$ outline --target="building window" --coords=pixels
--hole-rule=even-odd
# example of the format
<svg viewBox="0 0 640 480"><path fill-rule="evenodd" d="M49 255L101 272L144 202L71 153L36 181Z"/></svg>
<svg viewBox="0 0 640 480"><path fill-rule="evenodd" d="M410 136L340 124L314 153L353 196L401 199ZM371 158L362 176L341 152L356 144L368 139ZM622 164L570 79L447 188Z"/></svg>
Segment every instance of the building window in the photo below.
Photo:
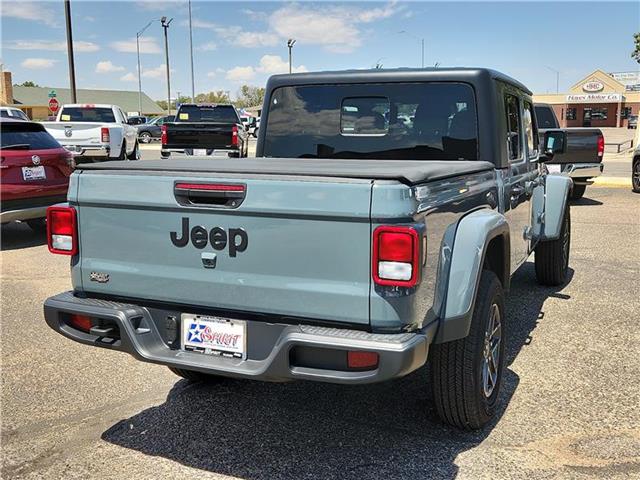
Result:
<svg viewBox="0 0 640 480"><path fill-rule="evenodd" d="M591 119L594 120L607 120L607 110L606 106L605 108L599 107L601 108L592 108L591 113Z"/></svg>
<svg viewBox="0 0 640 480"><path fill-rule="evenodd" d="M575 120L576 118L576 108L570 107L566 109L566 120Z"/></svg>
<svg viewBox="0 0 640 480"><path fill-rule="evenodd" d="M624 107L622 110L621 114L621 118L626 119L631 115L632 115L632 108L630 107Z"/></svg>

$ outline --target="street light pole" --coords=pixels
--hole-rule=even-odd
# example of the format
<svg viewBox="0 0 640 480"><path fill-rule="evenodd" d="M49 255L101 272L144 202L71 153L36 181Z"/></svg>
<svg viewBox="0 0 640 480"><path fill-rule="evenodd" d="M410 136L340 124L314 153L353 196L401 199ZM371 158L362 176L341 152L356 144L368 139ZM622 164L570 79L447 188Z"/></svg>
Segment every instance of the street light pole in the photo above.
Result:
<svg viewBox="0 0 640 480"><path fill-rule="evenodd" d="M71 103L77 103L74 57L73 46L72 32L71 19L70 0L65 0L64 4L65 8L66 30L68 55L69 75L70 81Z"/></svg>
<svg viewBox="0 0 640 480"><path fill-rule="evenodd" d="M289 55L289 72L291 75L292 71L292 49L294 45L296 41L297 40L289 38L287 42L288 51Z"/></svg>
<svg viewBox="0 0 640 480"><path fill-rule="evenodd" d="M548 66L545 67L551 71L556 73L556 94L560 93L559 92L559 78L560 72L557 70Z"/></svg>
<svg viewBox="0 0 640 480"><path fill-rule="evenodd" d="M138 32L136 34L137 59L138 73L139 93L138 97L139 109L138 114L142 116L141 93L141 68L140 55L139 38L144 32L155 20L151 20L153 21L148 22L146 26Z"/></svg>
<svg viewBox="0 0 640 480"><path fill-rule="evenodd" d="M169 25L173 19L167 21L167 17L163 16L161 19L161 24L164 31L165 57L166 70L167 88L167 103L168 115L172 114L171 113L170 84L170 69L169 65L168 44L168 31Z"/></svg>
<svg viewBox="0 0 640 480"><path fill-rule="evenodd" d="M422 62L422 68L424 68L425 64L424 56L425 52L425 42L424 38L421 39L422 55L421 54Z"/></svg>
<svg viewBox="0 0 640 480"><path fill-rule="evenodd" d="M189 0L188 4L189 14L189 28L190 50L191 77L191 102L195 104L195 94L194 71L194 67L193 48L192 25L191 0Z"/></svg>
<svg viewBox="0 0 640 480"><path fill-rule="evenodd" d="M424 37L420 38L406 30L404 30L397 32L400 34L404 34L408 35L413 38L421 41L421 65L423 69L425 65L425 41Z"/></svg>

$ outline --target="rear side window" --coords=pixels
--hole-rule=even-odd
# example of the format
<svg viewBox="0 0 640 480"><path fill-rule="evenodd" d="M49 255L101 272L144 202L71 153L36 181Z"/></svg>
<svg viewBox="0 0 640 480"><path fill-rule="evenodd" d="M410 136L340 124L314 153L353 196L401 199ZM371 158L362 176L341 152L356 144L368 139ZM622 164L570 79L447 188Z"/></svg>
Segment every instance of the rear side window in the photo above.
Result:
<svg viewBox="0 0 640 480"><path fill-rule="evenodd" d="M209 122L232 123L240 123L239 118L234 107L229 105L204 106L190 105L180 107L177 117L177 121L192 122Z"/></svg>
<svg viewBox="0 0 640 480"><path fill-rule="evenodd" d="M2 123L2 135L0 135L0 148L9 148L19 146L28 145L21 148L32 150L49 149L61 148L60 144L41 126L37 124L24 123L12 124L14 123Z"/></svg>
<svg viewBox="0 0 640 480"><path fill-rule="evenodd" d="M535 106L535 116L536 114L538 128L546 129L558 127L556 119L552 109L548 107L544 106Z"/></svg>
<svg viewBox="0 0 640 480"><path fill-rule="evenodd" d="M507 128L507 144L509 161L517 160L523 157L522 153L521 136L521 123L519 101L517 97L513 95L506 95L505 100Z"/></svg>
<svg viewBox="0 0 640 480"><path fill-rule="evenodd" d="M17 118L19 119L28 121L29 119L26 114L22 111L20 110L9 109L3 110L5 109L1 110L0 111L0 116L4 118Z"/></svg>
<svg viewBox="0 0 640 480"><path fill-rule="evenodd" d="M475 95L470 85L456 82L424 82L420 83L400 83L316 85L282 87L274 90L271 96L263 152L266 157L425 160L477 160L478 152L477 117Z"/></svg>
<svg viewBox="0 0 640 480"><path fill-rule="evenodd" d="M524 102L524 114L523 119L528 158L535 158L538 154L538 146L539 142L537 128L532 106L529 102Z"/></svg>
<svg viewBox="0 0 640 480"><path fill-rule="evenodd" d="M65 107L61 112L60 121L85 122L116 123L116 120L112 108L90 107Z"/></svg>

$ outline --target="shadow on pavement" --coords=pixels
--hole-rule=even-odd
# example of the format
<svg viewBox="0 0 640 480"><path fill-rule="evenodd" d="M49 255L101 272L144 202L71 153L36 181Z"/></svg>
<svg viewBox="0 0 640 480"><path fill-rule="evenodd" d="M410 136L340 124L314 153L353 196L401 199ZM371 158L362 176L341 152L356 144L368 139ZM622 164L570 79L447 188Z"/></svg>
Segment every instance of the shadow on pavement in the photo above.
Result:
<svg viewBox="0 0 640 480"><path fill-rule="evenodd" d="M40 232L34 232L26 223L12 222L1 226L0 241L0 250L12 250L43 245L46 245L46 234L44 231Z"/></svg>
<svg viewBox="0 0 640 480"><path fill-rule="evenodd" d="M190 467L245 479L304 478L333 478L350 479L373 478L455 478L458 472L457 455L481 443L500 420L519 383L519 377L507 367L503 381L501 410L491 424L480 432L462 432L446 426L438 419L430 399L428 368L423 368L403 378L380 384L361 386L343 386L306 382L277 384L223 379L219 384L190 384L184 380L176 383L164 404L143 411L110 427L102 436L102 440L149 455L164 457ZM507 317L510 321L507 365L511 364L521 350L533 341L536 324L544 318L543 303L548 297L569 298L557 293L561 288L545 288L536 284L533 263L527 263L516 274L506 303Z"/></svg>
<svg viewBox="0 0 640 480"><path fill-rule="evenodd" d="M576 200L571 200L570 202L571 206L586 206L599 205L603 205L603 202L593 199L585 197L580 198L582 199Z"/></svg>

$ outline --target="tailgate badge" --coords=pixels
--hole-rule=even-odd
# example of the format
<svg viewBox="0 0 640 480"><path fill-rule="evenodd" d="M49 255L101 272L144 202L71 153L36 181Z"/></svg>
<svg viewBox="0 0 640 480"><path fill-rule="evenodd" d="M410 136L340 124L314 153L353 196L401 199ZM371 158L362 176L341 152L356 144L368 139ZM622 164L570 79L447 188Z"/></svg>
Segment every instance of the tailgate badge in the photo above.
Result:
<svg viewBox="0 0 640 480"><path fill-rule="evenodd" d="M64 133L66 137L71 137L72 135L72 127L68 125L67 124L64 128Z"/></svg>
<svg viewBox="0 0 640 480"><path fill-rule="evenodd" d="M207 268L212 269L216 267L217 260L217 256L215 253L207 252L202 252L201 257L202 263L204 268Z"/></svg>
<svg viewBox="0 0 640 480"><path fill-rule="evenodd" d="M95 282L101 283L105 283L109 282L110 278L109 274L101 272L91 272L90 275L90 281Z"/></svg>
<svg viewBox="0 0 640 480"><path fill-rule="evenodd" d="M38 155L34 155L31 157L33 165L40 165L41 161L40 157Z"/></svg>

